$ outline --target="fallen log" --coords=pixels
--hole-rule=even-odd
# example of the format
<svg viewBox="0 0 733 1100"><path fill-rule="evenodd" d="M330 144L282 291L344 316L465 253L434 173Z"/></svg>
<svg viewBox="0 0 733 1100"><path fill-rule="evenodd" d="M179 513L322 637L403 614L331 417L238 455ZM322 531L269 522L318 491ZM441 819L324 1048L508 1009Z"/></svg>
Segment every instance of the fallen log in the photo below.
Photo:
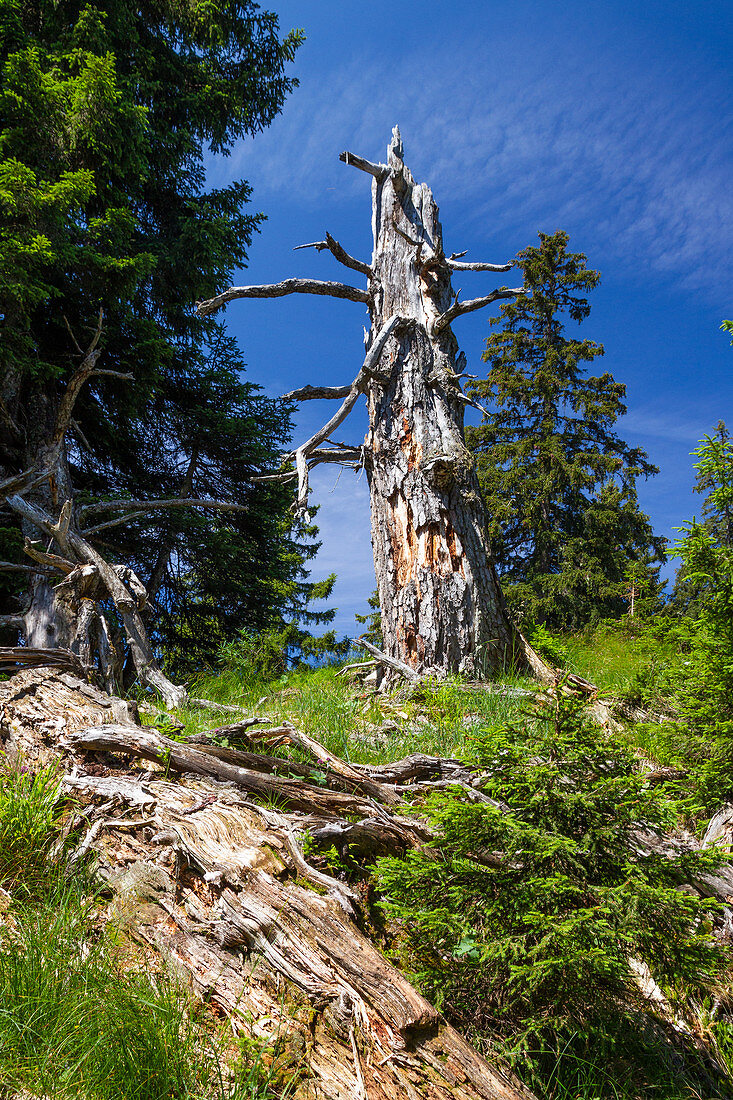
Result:
<svg viewBox="0 0 733 1100"><path fill-rule="evenodd" d="M300 844L305 830L325 841L329 829L392 846L420 842L420 823L392 815L382 801L241 766L136 725L133 709L98 692L93 698L84 682L47 668L22 671L0 687L0 734L5 750L35 765L58 760L65 790L87 803L87 831L78 848L95 852L114 912L134 936L157 949L188 977L197 993L228 1016L236 1030L279 1046L279 1065L289 1073L292 1100L393 1100L398 1097L438 1100L532 1100L532 1096L503 1063L485 1061L382 955L353 919L359 902L347 886L310 866ZM354 771L375 785L373 776Z"/></svg>

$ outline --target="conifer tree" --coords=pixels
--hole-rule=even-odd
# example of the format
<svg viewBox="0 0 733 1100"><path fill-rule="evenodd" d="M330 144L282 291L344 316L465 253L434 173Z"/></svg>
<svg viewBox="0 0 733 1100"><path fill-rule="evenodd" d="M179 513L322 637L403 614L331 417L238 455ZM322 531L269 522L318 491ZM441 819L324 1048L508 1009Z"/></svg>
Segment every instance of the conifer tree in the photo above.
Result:
<svg viewBox="0 0 733 1100"><path fill-rule="evenodd" d="M657 585L663 543L653 535L648 519L638 508L636 480L658 472L641 449L628 446L612 429L624 411L625 387L608 373L589 377L584 366L603 354L603 348L589 339L577 340L565 334L566 321L582 322L591 310L585 295L599 283L599 273L588 268L584 254L568 252L568 234L539 234L539 244L520 251L515 262L524 275L524 291L501 306L501 315L490 320L499 330L489 336L483 358L491 365L486 379L474 381L468 389L474 399L493 402L480 425L467 430L468 443L475 453L481 485L488 508L492 552L509 602L529 620L568 628L598 617L624 613L629 564L644 565L650 586Z"/></svg>
<svg viewBox="0 0 733 1100"><path fill-rule="evenodd" d="M714 549L728 550L733 548L733 441L724 421L720 420L714 434L704 436L698 448L691 453L700 460L695 464L696 476L694 491L704 495L700 521L693 520L692 525L698 536ZM705 604L710 590L710 578L690 566L686 556L677 554L683 558L676 576L671 601L674 608L681 613L697 616Z"/></svg>
<svg viewBox="0 0 733 1100"><path fill-rule="evenodd" d="M98 366L79 391L56 465L63 484L42 483L27 496L55 516L66 496L74 500L73 525L97 539L110 560L128 563L140 574L157 609L157 642L209 658L223 636L245 625L254 630L281 624L284 610L309 596L302 572L313 534L291 529L287 489L251 479L276 467L290 428L288 408L241 379L242 355L214 321L197 317L193 305L241 265L262 216L247 211L250 189L244 180L216 189L206 187L206 151L225 156L235 139L261 131L276 116L295 81L285 74L302 35L279 36L277 17L249 0L229 0L225 3L111 0L23 3L9 0L0 9L0 131L0 482L38 464L49 445L63 396L102 311ZM240 512L178 508L123 510L119 501L204 498L235 502ZM23 539L20 520L7 510L0 519L0 558L16 562ZM7 624L28 607L20 571L3 588Z"/></svg>

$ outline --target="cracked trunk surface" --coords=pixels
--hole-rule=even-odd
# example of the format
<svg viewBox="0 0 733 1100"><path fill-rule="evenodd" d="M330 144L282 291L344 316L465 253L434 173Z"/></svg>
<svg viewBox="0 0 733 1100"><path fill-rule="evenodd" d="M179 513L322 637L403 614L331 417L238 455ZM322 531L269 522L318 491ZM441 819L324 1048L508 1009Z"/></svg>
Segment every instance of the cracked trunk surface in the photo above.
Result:
<svg viewBox="0 0 733 1100"><path fill-rule="evenodd" d="M370 341L392 314L409 320L388 343L367 393L370 426L364 454L371 495L372 541L386 652L412 666L480 675L503 668L513 658L516 642L488 551L484 509L472 456L465 445L463 426L464 399L458 382L463 360L449 325L436 332L436 322L452 303L451 271L444 257L438 209L428 185L415 183L404 162L398 133L389 148L390 175L373 181L373 288Z"/></svg>
<svg viewBox="0 0 733 1100"><path fill-rule="evenodd" d="M148 768L123 759L128 756L156 759L155 745L165 747L156 732L135 725L134 707L88 686L71 675L40 669L20 673L0 686L0 743L10 757L20 752L31 768L57 759L64 792L86 804L87 833L77 851L93 850L112 897L110 915L123 922L130 933L163 954L215 1010L229 1017L236 1031L273 1044L281 1067L291 1078L292 1100L535 1100L501 1061L491 1064L479 1056L384 956L357 925L342 884L313 870L299 851L303 832L355 827L341 812L362 818L363 829L391 820L399 831L406 819L390 819L377 803L301 782L298 798L313 801L290 813L258 804L247 794L255 773L240 767L227 772L228 780L190 772L200 750L179 746L188 758ZM294 780L285 778L283 790L291 790ZM208 754L210 769L220 765Z"/></svg>

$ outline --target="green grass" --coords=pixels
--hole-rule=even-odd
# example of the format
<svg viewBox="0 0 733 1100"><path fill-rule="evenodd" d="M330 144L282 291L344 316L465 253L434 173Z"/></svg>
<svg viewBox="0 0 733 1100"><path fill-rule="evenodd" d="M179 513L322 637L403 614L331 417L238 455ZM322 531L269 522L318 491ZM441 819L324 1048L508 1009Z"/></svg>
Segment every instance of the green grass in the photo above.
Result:
<svg viewBox="0 0 733 1100"><path fill-rule="evenodd" d="M121 957L112 939L95 925L93 904L72 884L65 884L47 902L13 908L0 933L0 1095L17 1088L55 1100L264 1100L270 1095L267 1070L257 1057L233 1064L231 1047L206 1019L203 1008L165 972L154 978L140 965L131 965L128 951Z"/></svg>
<svg viewBox="0 0 733 1100"><path fill-rule="evenodd" d="M0 768L0 886L7 889L17 889L32 894L45 890L50 877L55 875L51 851L56 838L61 807L59 796L60 786L56 768L52 766L31 773L20 759L13 762L7 761Z"/></svg>
<svg viewBox="0 0 733 1100"><path fill-rule="evenodd" d="M228 671L198 680L191 693L217 702L244 707L244 716L268 716L275 724L289 721L337 755L356 763L384 763L415 752L446 756L465 753L474 726L526 721L527 700L484 691L469 691L457 678L426 683L414 692L396 696L375 696L339 676L337 668L298 671L269 684ZM188 709L181 714L186 736L237 719L200 709ZM526 687L532 684L524 678L509 677L493 687Z"/></svg>
<svg viewBox="0 0 733 1100"><path fill-rule="evenodd" d="M654 638L647 632L635 632L631 624L605 624L601 624L596 628L563 638L567 670L575 673L597 685L602 692L620 695L625 694L633 687L637 677L646 673L650 669L660 669L668 665L674 656L671 645Z"/></svg>

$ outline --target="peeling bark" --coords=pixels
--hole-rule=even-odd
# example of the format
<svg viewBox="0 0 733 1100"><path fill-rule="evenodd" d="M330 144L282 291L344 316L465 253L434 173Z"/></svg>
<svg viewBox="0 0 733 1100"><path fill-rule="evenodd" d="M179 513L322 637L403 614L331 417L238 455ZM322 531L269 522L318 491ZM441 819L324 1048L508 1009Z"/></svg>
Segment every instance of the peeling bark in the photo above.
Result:
<svg viewBox="0 0 733 1100"><path fill-rule="evenodd" d="M438 210L428 185L415 183L403 161L400 134L396 129L388 153L388 170L372 183L374 246L372 265L376 289L370 306L372 332L377 332L387 317L397 314L410 320L390 342L381 359L379 376L371 379L367 393L370 427L365 446L365 461L371 495L372 540L386 653L416 669L431 668L481 676L524 658L506 612L487 546L484 510L472 457L464 442L462 397L457 368L458 344L449 326L452 299L451 264L445 259ZM510 296L514 290L494 293Z"/></svg>
<svg viewBox="0 0 733 1100"><path fill-rule="evenodd" d="M510 623L488 551L485 514L473 460L464 440L463 413L467 400L459 384L464 370L450 323L459 316L521 292L501 286L482 297L460 302L451 287L452 271L507 271L512 264L470 263L445 255L437 205L427 184L417 184L404 164L401 137L395 126L386 164L376 164L346 151L339 159L372 177L374 250L371 265L354 259L331 237L301 246L330 251L342 264L367 276L368 290L307 279L288 279L282 283L230 289L197 306L200 314L207 315L236 298L276 297L292 293L329 294L367 303L371 322L364 365L350 387L303 386L287 395L290 399L341 398L344 404L322 429L284 459L295 462L298 482L297 510L307 517L309 468L322 461L354 462L335 447L331 451L318 449L347 416L362 393L366 394L370 428L360 457L370 486L373 551L387 657L420 672L458 672L481 677L516 663L551 681L552 673L532 652ZM293 478L292 471L284 470L274 477L284 482Z"/></svg>

